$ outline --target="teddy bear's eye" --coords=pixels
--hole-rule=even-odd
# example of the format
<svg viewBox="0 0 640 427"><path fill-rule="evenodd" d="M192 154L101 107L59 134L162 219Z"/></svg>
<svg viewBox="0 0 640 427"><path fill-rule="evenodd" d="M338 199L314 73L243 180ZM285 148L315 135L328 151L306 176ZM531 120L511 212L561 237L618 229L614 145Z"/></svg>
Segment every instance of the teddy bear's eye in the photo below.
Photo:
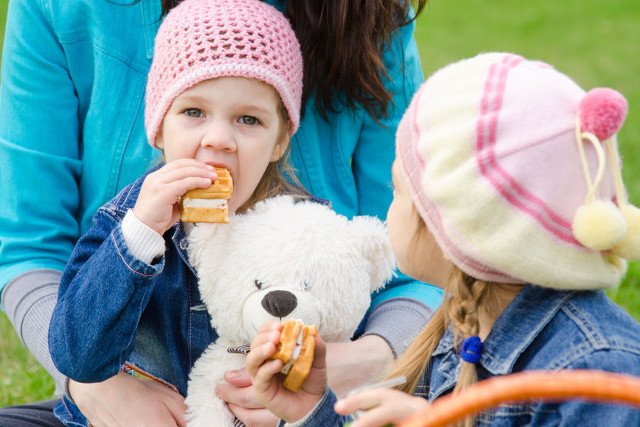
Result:
<svg viewBox="0 0 640 427"><path fill-rule="evenodd" d="M300 286L301 289L307 291L305 290L309 290L311 288L311 284L309 282L305 281L304 280Z"/></svg>
<svg viewBox="0 0 640 427"><path fill-rule="evenodd" d="M254 282L255 286L260 290L261 290L263 286L263 282L257 279L255 279Z"/></svg>

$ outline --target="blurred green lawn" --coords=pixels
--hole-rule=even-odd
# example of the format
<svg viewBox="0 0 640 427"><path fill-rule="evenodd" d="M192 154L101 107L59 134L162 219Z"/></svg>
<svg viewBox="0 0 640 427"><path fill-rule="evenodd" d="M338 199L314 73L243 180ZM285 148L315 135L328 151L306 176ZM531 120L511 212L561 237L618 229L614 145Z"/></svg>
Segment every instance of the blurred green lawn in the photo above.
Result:
<svg viewBox="0 0 640 427"><path fill-rule="evenodd" d="M616 88L628 98L630 109L626 124L618 138L625 164L624 175L631 199L636 205L640 204L640 156L637 145L640 140L640 23L640 2L636 0L534 0L530 1L516 0L433 0L419 19L416 34L426 76L447 63L484 51L510 51L552 63L558 69L570 75L584 88L607 86ZM51 397L53 382L20 343L4 314L0 314L0 407ZM608 294L627 310L640 321L640 263L631 264L624 284ZM7 0L0 0L0 41L3 37Z"/></svg>

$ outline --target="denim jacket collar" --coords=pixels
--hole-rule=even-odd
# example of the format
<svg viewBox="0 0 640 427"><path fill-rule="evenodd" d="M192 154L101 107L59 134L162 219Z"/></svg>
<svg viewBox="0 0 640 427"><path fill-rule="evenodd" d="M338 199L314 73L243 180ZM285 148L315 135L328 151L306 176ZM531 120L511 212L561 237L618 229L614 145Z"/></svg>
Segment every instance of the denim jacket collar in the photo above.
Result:
<svg viewBox="0 0 640 427"><path fill-rule="evenodd" d="M510 373L519 357L542 330L552 319L567 299L571 298L572 292L563 292L532 285L526 285L496 321L489 335L485 341L479 364L492 375L504 375ZM452 331L448 329L435 350L433 356L448 354L438 368L441 372L445 370L454 373L459 368L447 369L446 358L455 357L454 363L459 364L457 351L454 351L454 341ZM507 340L503 338L511 336L525 337L520 340ZM453 377L452 383L456 383ZM544 300L544 304L539 303Z"/></svg>

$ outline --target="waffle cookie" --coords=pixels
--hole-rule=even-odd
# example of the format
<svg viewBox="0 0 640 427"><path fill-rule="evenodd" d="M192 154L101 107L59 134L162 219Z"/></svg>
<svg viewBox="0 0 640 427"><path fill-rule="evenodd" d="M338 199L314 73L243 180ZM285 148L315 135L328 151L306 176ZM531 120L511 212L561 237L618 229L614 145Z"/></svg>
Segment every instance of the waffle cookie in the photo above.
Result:
<svg viewBox="0 0 640 427"><path fill-rule="evenodd" d="M180 204L181 220L184 222L229 223L229 216L227 200L231 198L233 190L233 182L229 172L226 168L214 167L218 177L210 187L203 189L199 188L188 191L182 196Z"/></svg>

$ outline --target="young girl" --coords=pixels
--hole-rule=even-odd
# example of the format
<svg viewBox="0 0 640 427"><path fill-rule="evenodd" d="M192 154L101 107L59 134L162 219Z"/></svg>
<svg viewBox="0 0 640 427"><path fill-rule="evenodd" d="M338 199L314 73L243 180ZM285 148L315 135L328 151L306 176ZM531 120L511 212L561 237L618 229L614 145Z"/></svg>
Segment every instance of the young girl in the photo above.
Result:
<svg viewBox="0 0 640 427"><path fill-rule="evenodd" d="M626 114L626 100L611 89L596 89L586 94L571 80L548 65L511 54L485 54L448 66L429 79L414 98L401 123L397 136L397 156L392 171L396 193L388 214L389 235L401 270L417 279L429 280L435 267L444 262L450 270L444 303L390 373L391 377L402 375L408 379L401 391L382 389L365 391L338 401L331 390L327 390L323 343L318 339L318 352L313 369L302 391L293 395L282 388L278 374L282 362L267 360L278 343L280 324L265 324L253 342L247 365L263 403L284 420L299 425L339 425L349 418L342 415L363 411L353 426L375 426L396 423L440 396L463 389L475 381L526 370L597 369L640 376L640 325L607 298L602 289L616 287L626 271L626 260L640 258L640 211L628 204L621 176L615 136ZM477 418L480 425L640 425L640 411L629 407L570 401L553 403L535 402L502 406Z"/></svg>
<svg viewBox="0 0 640 427"><path fill-rule="evenodd" d="M78 243L63 276L57 305L52 316L49 338L53 360L60 371L73 380L81 382L100 382L116 376L123 370L137 376L155 379L147 387L164 388L170 397L159 408L156 425L183 425L184 404L180 395L185 395L189 370L208 344L217 338L201 305L196 276L187 260L186 235L190 230L179 222L178 200L188 189L208 187L216 178L214 166L228 168L234 181L234 191L229 203L230 212L239 212L274 194L301 193L283 175L287 171L286 154L290 138L299 126L302 88L302 60L298 42L286 18L272 7L260 1L187 0L166 17L157 36L154 59L147 83L145 122L149 142L164 151L164 164L145 174L97 212L91 228ZM113 420L85 418L69 398L65 397L55 413L65 425L111 424ZM81 401L82 395L71 389L74 398Z"/></svg>

